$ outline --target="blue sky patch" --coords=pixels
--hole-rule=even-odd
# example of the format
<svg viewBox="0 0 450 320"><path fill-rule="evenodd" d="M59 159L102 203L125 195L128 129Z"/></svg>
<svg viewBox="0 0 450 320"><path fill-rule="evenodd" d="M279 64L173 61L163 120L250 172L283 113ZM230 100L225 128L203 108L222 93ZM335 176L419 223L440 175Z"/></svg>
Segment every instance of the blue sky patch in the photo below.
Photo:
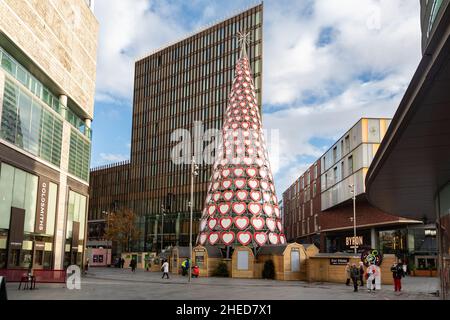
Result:
<svg viewBox="0 0 450 320"><path fill-rule="evenodd" d="M329 26L321 29L318 40L316 44L317 47L324 47L330 44L334 41L335 38L337 33L335 29L333 27Z"/></svg>

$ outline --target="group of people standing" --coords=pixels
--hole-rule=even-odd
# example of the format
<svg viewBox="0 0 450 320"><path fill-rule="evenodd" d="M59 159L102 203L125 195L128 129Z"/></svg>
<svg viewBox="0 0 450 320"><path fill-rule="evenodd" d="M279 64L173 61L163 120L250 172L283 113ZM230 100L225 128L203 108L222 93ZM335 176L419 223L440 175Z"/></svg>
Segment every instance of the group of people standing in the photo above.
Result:
<svg viewBox="0 0 450 320"><path fill-rule="evenodd" d="M347 278L346 283L347 286L350 286L350 280L353 282L354 292L358 292L358 287L364 287L364 279L366 276L366 284L369 291L374 291L376 287L376 277L380 275L379 267L375 265L370 265L365 272L363 262L359 262L359 267L354 262L353 264L347 263L346 270L345 268Z"/></svg>
<svg viewBox="0 0 450 320"><path fill-rule="evenodd" d="M181 265L182 267L182 275L185 276L187 275L189 270L190 264L190 260L186 258L182 263ZM199 275L199 267L196 265L194 265L192 269L192 274L191 272L192 277L198 277Z"/></svg>
<svg viewBox="0 0 450 320"><path fill-rule="evenodd" d="M369 265L365 271L363 262L359 262L359 266L356 265L356 263L348 263L345 269L346 275L346 285L350 287L350 281L353 281L354 292L358 292L358 287L364 287L364 278L366 281L366 285L369 292L374 292L376 289L381 290L381 274L380 267L374 264ZM401 260L392 266L390 270L392 273L394 281L394 292L401 292L401 279L407 274Z"/></svg>

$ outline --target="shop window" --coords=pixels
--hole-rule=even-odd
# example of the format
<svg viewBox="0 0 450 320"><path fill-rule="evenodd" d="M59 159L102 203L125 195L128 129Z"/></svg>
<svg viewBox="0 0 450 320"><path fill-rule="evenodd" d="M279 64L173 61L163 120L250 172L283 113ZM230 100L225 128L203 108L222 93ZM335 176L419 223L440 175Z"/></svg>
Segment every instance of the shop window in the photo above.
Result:
<svg viewBox="0 0 450 320"><path fill-rule="evenodd" d="M291 253L291 271L294 272L299 272L300 270L300 256L299 251L295 250L292 250Z"/></svg>
<svg viewBox="0 0 450 320"><path fill-rule="evenodd" d="M352 155L348 157L348 175L352 174L353 172L353 157Z"/></svg>
<svg viewBox="0 0 450 320"><path fill-rule="evenodd" d="M248 270L249 266L248 267L249 252L247 251L238 251L237 256L237 269L240 270Z"/></svg>
<svg viewBox="0 0 450 320"><path fill-rule="evenodd" d="M345 151L346 153L350 152L350 141L349 136L348 134L345 138Z"/></svg>

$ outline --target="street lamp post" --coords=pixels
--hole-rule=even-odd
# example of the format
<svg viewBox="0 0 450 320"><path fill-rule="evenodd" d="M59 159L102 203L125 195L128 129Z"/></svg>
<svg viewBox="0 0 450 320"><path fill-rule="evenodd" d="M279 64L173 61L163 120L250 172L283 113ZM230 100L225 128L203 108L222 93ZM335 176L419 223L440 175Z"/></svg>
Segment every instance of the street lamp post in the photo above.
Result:
<svg viewBox="0 0 450 320"><path fill-rule="evenodd" d="M102 211L102 213L106 216L107 224L107 229L109 230L110 225L109 224L109 215L110 213L106 211ZM108 265L108 253L109 243L108 239L106 239L106 265Z"/></svg>
<svg viewBox="0 0 450 320"><path fill-rule="evenodd" d="M162 220L161 237L161 254L163 251L163 240L164 222L165 208L163 204L161 205L162 213Z"/></svg>
<svg viewBox="0 0 450 320"><path fill-rule="evenodd" d="M356 229L356 198L355 185L354 183L348 186L352 189L351 190L353 201L353 221L354 227L353 225L354 231L354 239L353 243L354 247L354 251L355 255L357 254L357 250Z"/></svg>
<svg viewBox="0 0 450 320"><path fill-rule="evenodd" d="M191 282L192 272L192 265L191 267L192 261L192 232L193 212L193 201L194 177L198 175L198 167L195 162L195 158L193 155L191 163L191 177L190 196L190 200L189 204L190 210L190 234L189 251L189 255L190 259L189 264L189 274L188 281Z"/></svg>

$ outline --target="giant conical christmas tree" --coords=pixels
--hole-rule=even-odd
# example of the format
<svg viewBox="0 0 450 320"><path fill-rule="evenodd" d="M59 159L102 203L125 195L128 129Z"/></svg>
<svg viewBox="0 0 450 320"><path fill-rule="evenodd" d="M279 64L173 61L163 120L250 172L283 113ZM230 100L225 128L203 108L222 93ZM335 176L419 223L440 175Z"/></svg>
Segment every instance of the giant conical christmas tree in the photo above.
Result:
<svg viewBox="0 0 450 320"><path fill-rule="evenodd" d="M215 162L201 221L198 243L202 245L231 246L241 245L254 248L268 244L278 244L286 242L283 230L274 184L273 177L269 164L252 74L246 50L248 39L248 34L239 34L239 40L241 48L240 55L235 68L235 75L230 94L222 131L223 135Z"/></svg>

